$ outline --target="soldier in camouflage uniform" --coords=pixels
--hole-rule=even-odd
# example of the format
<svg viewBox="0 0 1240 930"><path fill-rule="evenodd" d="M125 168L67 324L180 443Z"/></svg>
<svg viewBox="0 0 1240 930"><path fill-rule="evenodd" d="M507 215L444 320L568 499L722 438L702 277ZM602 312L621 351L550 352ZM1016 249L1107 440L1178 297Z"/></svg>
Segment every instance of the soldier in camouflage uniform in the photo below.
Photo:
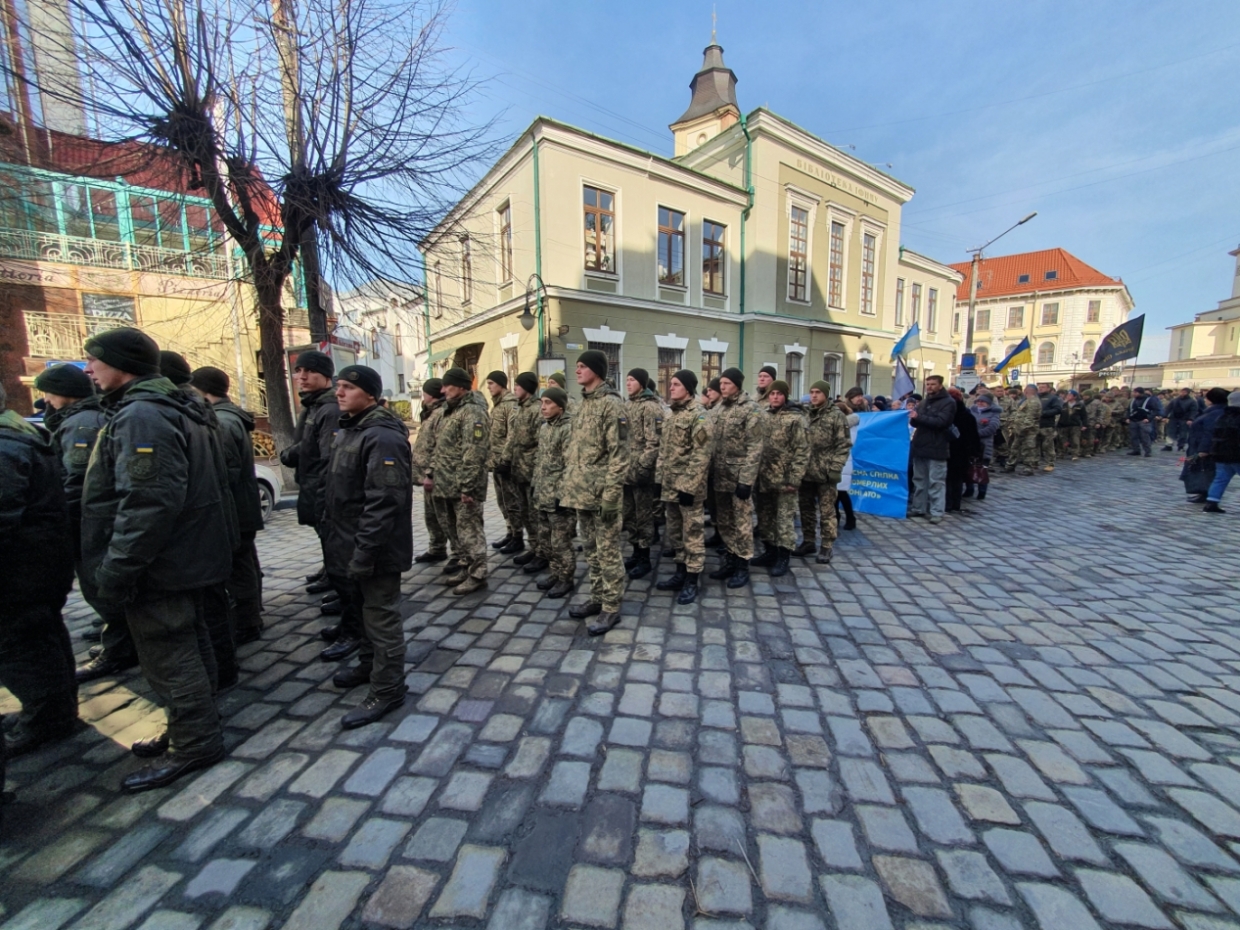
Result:
<svg viewBox="0 0 1240 930"><path fill-rule="evenodd" d="M1089 400L1086 406L1086 415L1089 428L1085 436L1086 441L1084 449L1084 454L1089 457L1106 452L1103 444L1111 418L1110 409L1100 397L1097 392L1091 392Z"/></svg>
<svg viewBox="0 0 1240 930"><path fill-rule="evenodd" d="M715 445L712 460L716 510L715 520L726 549L723 566L708 576L715 580L727 578L727 586L733 589L749 584L749 561L753 556L753 488L757 481L763 451L764 425L760 408L742 389L744 376L739 369L729 368L720 376L721 402L715 414Z"/></svg>
<svg viewBox="0 0 1240 930"><path fill-rule="evenodd" d="M671 414L666 423L659 453L658 470L662 478L662 498L666 505L668 543L675 549L676 569L675 574L655 584L658 590L679 591L677 603L690 604L696 599L700 572L704 569L705 553L704 506L713 447L713 425L705 409L694 399L698 377L689 370L681 370L671 377L670 390L672 401Z"/></svg>
<svg viewBox="0 0 1240 930"><path fill-rule="evenodd" d="M448 534L438 518L434 505L432 493L428 484L432 457L438 432L443 423L442 412L444 400L442 380L433 377L422 384L423 398L419 416L420 424L412 449L412 463L414 482L423 487L423 511L429 539L429 549L414 558L414 562L427 563L443 561L447 558Z"/></svg>
<svg viewBox="0 0 1240 930"><path fill-rule="evenodd" d="M533 549L538 526L532 486L535 472L539 430L543 420L538 399L538 377L532 372L523 372L517 376L514 390L517 400L517 412L510 422L506 447L501 456L501 461L506 462L511 470L512 489L520 507L520 522L528 531L531 543L530 551L516 557L514 563L523 566L525 573L534 574L546 568L548 563Z"/></svg>
<svg viewBox="0 0 1240 930"><path fill-rule="evenodd" d="M645 369L635 368L629 372L625 382L629 398L626 407L629 424L629 464L625 478L623 526L628 530L634 554L624 562L630 578L637 579L645 576L651 572L650 549L655 539L654 510L656 471L664 412L659 396L647 387L649 376Z"/></svg>
<svg viewBox="0 0 1240 930"><path fill-rule="evenodd" d="M550 598L566 597L572 591L576 566L572 540L576 521L576 511L560 505L560 494L563 484L568 443L571 437L571 417L566 411L568 401L566 392L556 384L544 390L539 404L543 421L539 429L533 490L538 524L536 551L550 571L548 577L537 582L537 587Z"/></svg>
<svg viewBox="0 0 1240 930"><path fill-rule="evenodd" d="M588 350L579 357L576 367L576 378L583 391L583 398L573 416L560 505L576 509L591 582L591 601L570 609L570 616L579 619L598 616L588 627L590 635L600 635L620 624L619 612L625 579L620 537L624 479L628 468L628 425L624 402L605 379L608 371L607 357L600 351Z"/></svg>
<svg viewBox="0 0 1240 930"><path fill-rule="evenodd" d="M1020 473L1025 476L1032 475L1039 464L1038 445L1040 429L1039 425L1042 415L1042 406L1036 386L1029 384L1024 387L1024 396L1016 406L1011 417L1011 441L1007 471L1014 471L1018 463L1021 468Z"/></svg>
<svg viewBox="0 0 1240 930"><path fill-rule="evenodd" d="M1077 391L1072 390L1065 392L1066 396L1064 400L1064 412L1061 422L1066 418L1068 424L1060 430L1065 449L1071 460L1078 460L1082 454L1082 441L1088 429L1087 415L1085 405Z"/></svg>
<svg viewBox="0 0 1240 930"><path fill-rule="evenodd" d="M774 366L766 365L759 370L756 381L756 391L752 400L764 411L769 410L770 405L769 392L770 386L777 377L777 371Z"/></svg>
<svg viewBox="0 0 1240 930"><path fill-rule="evenodd" d="M441 423L433 452L429 481L439 521L447 530L461 567L443 582L453 586L453 594L468 594L486 586L487 570L483 512L487 489L487 465L489 449L489 417L483 401L471 389L472 380L465 370L453 367L443 377L445 400Z"/></svg>
<svg viewBox="0 0 1240 930"><path fill-rule="evenodd" d="M567 405L564 409L570 416L575 413L578 402L569 395L565 373L561 371L556 371L548 376L548 382L557 386L564 390L568 399Z"/></svg>
<svg viewBox="0 0 1240 930"><path fill-rule="evenodd" d="M847 418L834 404L829 403L830 386L823 380L811 385L810 396L807 467L799 489L799 499L803 542L795 554L806 556L816 554L817 563L826 564L831 560L833 544L838 535L838 517L836 511L837 488L852 445L851 433ZM817 528L820 545L814 542Z"/></svg>
<svg viewBox="0 0 1240 930"><path fill-rule="evenodd" d="M524 549L522 516L522 503L515 489L510 464L504 457L510 425L518 410L517 398L508 389L508 377L504 372L496 370L487 375L486 386L492 400L489 431L490 439L490 449L486 467L493 475L497 505L506 522L507 530L506 536L492 543L493 548L499 549L502 554L514 554Z"/></svg>
<svg viewBox="0 0 1240 930"><path fill-rule="evenodd" d="M763 555L753 560L752 564L768 568L774 578L788 573L791 553L796 544L794 518L797 509L798 491L806 469L808 458L807 418L801 404L788 401L789 386L784 380L773 380L766 390L768 410L762 463L759 474L757 500L758 532L766 547Z"/></svg>
<svg viewBox="0 0 1240 930"><path fill-rule="evenodd" d="M1129 445L1128 436L1127 418L1130 399L1129 393L1125 390L1118 389L1112 392L1110 406L1112 415L1111 420L1111 431L1110 448L1115 451L1121 450Z"/></svg>

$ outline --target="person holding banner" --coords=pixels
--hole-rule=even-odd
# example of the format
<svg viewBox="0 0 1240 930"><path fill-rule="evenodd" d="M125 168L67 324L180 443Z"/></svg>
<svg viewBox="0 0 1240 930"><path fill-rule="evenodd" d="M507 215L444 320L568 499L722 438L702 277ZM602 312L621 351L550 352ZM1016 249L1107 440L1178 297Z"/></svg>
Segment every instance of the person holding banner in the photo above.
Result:
<svg viewBox="0 0 1240 930"><path fill-rule="evenodd" d="M753 488L757 481L763 451L764 427L760 408L743 390L744 374L735 367L724 370L720 377L721 402L715 415L715 444L712 466L714 480L717 528L726 548L723 566L708 576L716 580L726 579L729 589L749 585L749 562L753 555Z"/></svg>
<svg viewBox="0 0 1240 930"><path fill-rule="evenodd" d="M816 555L816 563L827 564L831 561L833 545L838 535L838 518L836 507L839 483L852 446L851 432L847 418L835 405L829 402L830 386L823 380L811 385L810 398L808 441L809 445L807 467L798 492L803 541L794 553L801 556Z"/></svg>
<svg viewBox="0 0 1240 930"><path fill-rule="evenodd" d="M767 432L758 482L758 532L764 543L764 554L751 563L769 569L771 577L778 577L788 573L792 549L796 546L794 519L798 490L806 469L808 454L807 425L802 406L788 401L789 386L785 381L775 380L768 387L766 393L769 415L766 425Z"/></svg>

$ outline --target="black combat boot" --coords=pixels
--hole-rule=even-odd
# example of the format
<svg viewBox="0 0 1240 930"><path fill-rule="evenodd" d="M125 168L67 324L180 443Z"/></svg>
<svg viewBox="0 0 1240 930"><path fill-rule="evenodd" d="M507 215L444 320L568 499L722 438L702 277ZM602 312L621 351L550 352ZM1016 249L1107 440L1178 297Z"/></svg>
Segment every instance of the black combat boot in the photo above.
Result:
<svg viewBox="0 0 1240 930"><path fill-rule="evenodd" d="M764 544L764 551L762 555L751 560L750 564L755 567L761 567L770 568L775 565L779 554L779 548L768 544Z"/></svg>
<svg viewBox="0 0 1240 930"><path fill-rule="evenodd" d="M807 539L794 550L792 554L799 556L810 556L816 554L817 548L812 539Z"/></svg>
<svg viewBox="0 0 1240 930"><path fill-rule="evenodd" d="M777 552L776 559L769 572L771 577L779 577L787 574L790 569L790 560L791 552L788 548L782 547L778 547Z"/></svg>
<svg viewBox="0 0 1240 930"><path fill-rule="evenodd" d="M652 570L652 565L650 559L650 549L647 547L635 547L634 551L635 561L633 565L628 572L629 579L637 579L647 576Z"/></svg>
<svg viewBox="0 0 1240 930"><path fill-rule="evenodd" d="M749 561L747 560L734 557L732 574L728 578L726 585L729 588L740 588L748 585L750 580L749 575Z"/></svg>
<svg viewBox="0 0 1240 930"><path fill-rule="evenodd" d="M685 563L677 562L674 574L660 581L655 585L656 589L664 591L681 590L685 584L687 576Z"/></svg>
<svg viewBox="0 0 1240 930"><path fill-rule="evenodd" d="M507 555L512 555L524 550L525 546L523 535L520 531L513 534L509 542L499 549L500 554Z"/></svg>
<svg viewBox="0 0 1240 930"><path fill-rule="evenodd" d="M698 590L698 573L694 572L690 573L686 572L684 578L684 583L677 597L677 604L686 605L694 602L697 596Z"/></svg>
<svg viewBox="0 0 1240 930"><path fill-rule="evenodd" d="M540 557L536 556L525 564L522 569L525 574L536 574L544 570L549 567L549 561Z"/></svg>
<svg viewBox="0 0 1240 930"><path fill-rule="evenodd" d="M524 566L533 561L537 558L537 554L532 550L528 550L522 554L514 557L512 561L514 565Z"/></svg>
<svg viewBox="0 0 1240 930"><path fill-rule="evenodd" d="M495 549L501 549L507 545L512 541L513 535L511 531L508 531L506 535L500 539L491 543L491 547Z"/></svg>
<svg viewBox="0 0 1240 930"><path fill-rule="evenodd" d="M725 552L722 564L719 569L708 574L709 579L720 580L731 577L735 569L736 557L729 552Z"/></svg>

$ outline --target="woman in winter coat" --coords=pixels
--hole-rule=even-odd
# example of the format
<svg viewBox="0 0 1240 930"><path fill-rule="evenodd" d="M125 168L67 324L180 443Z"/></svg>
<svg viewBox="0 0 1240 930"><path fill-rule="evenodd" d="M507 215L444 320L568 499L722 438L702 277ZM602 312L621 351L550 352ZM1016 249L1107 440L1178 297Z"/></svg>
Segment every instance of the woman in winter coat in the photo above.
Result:
<svg viewBox="0 0 1240 930"><path fill-rule="evenodd" d="M949 439L949 455L947 467L945 511L960 511L964 488L972 462L981 458L983 449L978 428L978 423L964 403L962 394L957 388L951 388L947 391L957 405L952 425L954 429Z"/></svg>
<svg viewBox="0 0 1240 930"><path fill-rule="evenodd" d="M1227 406L1219 417L1212 438L1211 455L1215 463L1215 476L1210 488L1203 512L1212 513L1225 513L1219 504L1232 477L1240 473L1240 390L1229 393L1227 400Z"/></svg>
<svg viewBox="0 0 1240 930"><path fill-rule="evenodd" d="M1001 424L1002 408L996 404L993 397L988 394L981 394L969 411L976 420L979 438L982 444L981 460L983 465L989 465L993 457L994 441L999 432ZM976 489L976 496L979 501L985 499L988 488L988 473L983 472L987 478L986 483L975 485L966 478L964 498L972 498Z"/></svg>
<svg viewBox="0 0 1240 930"><path fill-rule="evenodd" d="M1224 388L1214 387L1206 393L1206 411L1189 425L1185 463L1180 476L1190 503L1206 503L1208 493L1215 477L1215 461L1211 454L1215 431L1228 403L1228 392Z"/></svg>

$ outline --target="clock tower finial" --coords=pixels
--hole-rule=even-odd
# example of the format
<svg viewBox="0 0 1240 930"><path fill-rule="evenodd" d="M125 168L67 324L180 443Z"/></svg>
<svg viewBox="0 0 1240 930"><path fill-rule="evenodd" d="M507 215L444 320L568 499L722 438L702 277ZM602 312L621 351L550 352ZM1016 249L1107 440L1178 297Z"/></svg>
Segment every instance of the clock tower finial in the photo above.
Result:
<svg viewBox="0 0 1240 930"><path fill-rule="evenodd" d="M712 24L711 45L717 44L717 18L715 6L712 3Z"/></svg>

